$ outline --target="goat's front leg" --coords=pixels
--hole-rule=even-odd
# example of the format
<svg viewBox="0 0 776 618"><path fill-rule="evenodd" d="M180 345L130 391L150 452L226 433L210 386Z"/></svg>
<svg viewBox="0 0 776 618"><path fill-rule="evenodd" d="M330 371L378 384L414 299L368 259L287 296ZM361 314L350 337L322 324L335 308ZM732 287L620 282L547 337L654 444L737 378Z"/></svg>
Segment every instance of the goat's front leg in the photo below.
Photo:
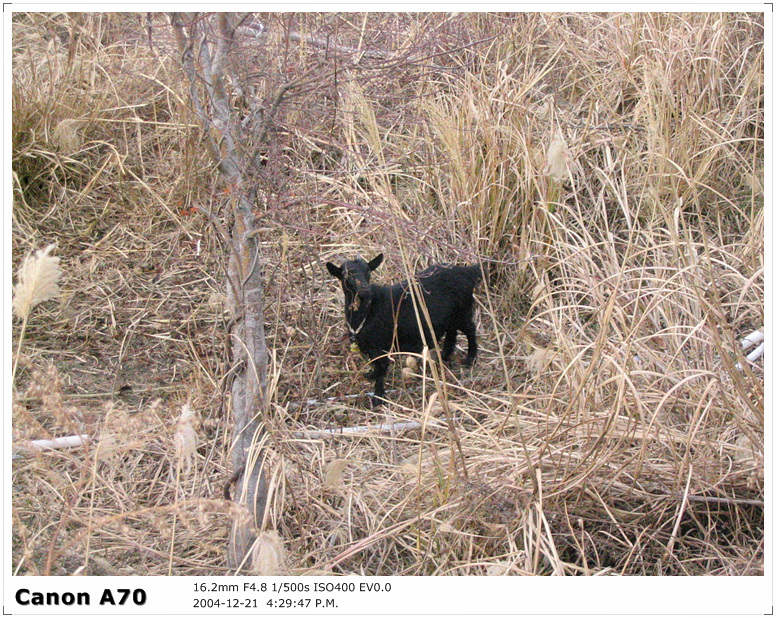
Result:
<svg viewBox="0 0 776 618"><path fill-rule="evenodd" d="M444 338L444 344L442 352L442 360L445 362L449 362L453 354L456 346L457 332L457 328L453 328L448 330Z"/></svg>
<svg viewBox="0 0 776 618"><path fill-rule="evenodd" d="M368 377L375 380L375 388L374 393L371 399L372 406L375 407L387 402L385 398L385 377L387 373L389 362L388 357L382 356L375 358L371 361L372 369Z"/></svg>

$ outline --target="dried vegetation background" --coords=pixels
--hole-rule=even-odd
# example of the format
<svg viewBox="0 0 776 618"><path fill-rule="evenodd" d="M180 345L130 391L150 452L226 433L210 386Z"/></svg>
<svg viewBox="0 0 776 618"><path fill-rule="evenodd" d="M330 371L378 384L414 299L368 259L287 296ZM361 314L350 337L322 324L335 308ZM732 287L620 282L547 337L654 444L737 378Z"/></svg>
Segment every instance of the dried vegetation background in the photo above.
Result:
<svg viewBox="0 0 776 618"><path fill-rule="evenodd" d="M273 493L262 541L275 551L258 572L394 575L535 574L759 574L763 573L763 365L744 362L739 339L763 325L763 16L738 14L555 14L256 14L236 39L231 93L248 131L279 102L252 177L258 186L271 390L265 414ZM228 317L224 312L225 247L217 225L230 194L208 154L164 15L16 13L13 20L13 270L27 254L54 243L62 274L56 299L40 303L25 322L14 319L13 438L20 455L13 463L13 571L20 574L224 574L229 517L238 515L222 493L229 476ZM369 409L363 359L348 348L338 285L325 274L325 260L386 253L378 281L394 280L437 261L487 263L491 278L477 293L481 355L472 371L458 366L405 380L397 357L388 410ZM421 429L331 437L310 434L315 429L379 424L420 420ZM87 446L29 455L28 440L88 433Z"/></svg>

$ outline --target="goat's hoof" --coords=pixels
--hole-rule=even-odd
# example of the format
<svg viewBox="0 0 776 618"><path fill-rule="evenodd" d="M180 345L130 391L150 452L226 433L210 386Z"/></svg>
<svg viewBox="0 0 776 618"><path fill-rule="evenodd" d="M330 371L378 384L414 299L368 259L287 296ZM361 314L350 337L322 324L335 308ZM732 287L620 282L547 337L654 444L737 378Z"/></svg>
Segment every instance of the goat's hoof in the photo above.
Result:
<svg viewBox="0 0 776 618"><path fill-rule="evenodd" d="M462 366L468 368L472 367L474 364L476 359L467 357L462 362Z"/></svg>
<svg viewBox="0 0 776 618"><path fill-rule="evenodd" d="M372 408L375 409L388 403L384 398L376 396L372 396L371 401Z"/></svg>

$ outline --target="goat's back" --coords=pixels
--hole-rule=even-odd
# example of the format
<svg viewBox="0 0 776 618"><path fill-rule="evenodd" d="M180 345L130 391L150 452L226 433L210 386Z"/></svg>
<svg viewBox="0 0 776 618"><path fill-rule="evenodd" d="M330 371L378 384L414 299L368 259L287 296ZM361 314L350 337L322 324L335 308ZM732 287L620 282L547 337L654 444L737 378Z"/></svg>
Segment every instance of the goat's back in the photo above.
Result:
<svg viewBox="0 0 776 618"><path fill-rule="evenodd" d="M479 264L465 266L444 264L434 265L416 274L417 279L437 278L445 280L454 280L465 284L473 289L482 278L482 270Z"/></svg>
<svg viewBox="0 0 776 618"><path fill-rule="evenodd" d="M434 265L416 274L416 278L426 296L438 296L469 301L475 288L482 278L482 271L480 265L460 266L442 264L444 265Z"/></svg>
<svg viewBox="0 0 776 618"><path fill-rule="evenodd" d="M446 328L451 319L458 314L466 313L473 304L473 291L483 276L479 265L461 266L443 264L432 266L416 274L415 279L435 327ZM416 327L413 304L404 300L411 296L409 281L402 281L387 288L393 306L399 308L400 329L404 325L410 331Z"/></svg>

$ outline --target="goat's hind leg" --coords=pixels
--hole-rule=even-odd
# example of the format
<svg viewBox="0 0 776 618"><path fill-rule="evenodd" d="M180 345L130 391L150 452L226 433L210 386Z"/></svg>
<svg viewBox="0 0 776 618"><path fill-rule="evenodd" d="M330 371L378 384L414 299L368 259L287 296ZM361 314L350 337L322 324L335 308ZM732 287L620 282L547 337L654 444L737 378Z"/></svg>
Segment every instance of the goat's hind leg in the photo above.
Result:
<svg viewBox="0 0 776 618"><path fill-rule="evenodd" d="M477 355L478 347L476 336L476 326L473 319L473 311L472 311L462 325L461 330L467 338L467 343L468 347L467 351L467 355L463 363L463 365L468 367L473 365Z"/></svg>

